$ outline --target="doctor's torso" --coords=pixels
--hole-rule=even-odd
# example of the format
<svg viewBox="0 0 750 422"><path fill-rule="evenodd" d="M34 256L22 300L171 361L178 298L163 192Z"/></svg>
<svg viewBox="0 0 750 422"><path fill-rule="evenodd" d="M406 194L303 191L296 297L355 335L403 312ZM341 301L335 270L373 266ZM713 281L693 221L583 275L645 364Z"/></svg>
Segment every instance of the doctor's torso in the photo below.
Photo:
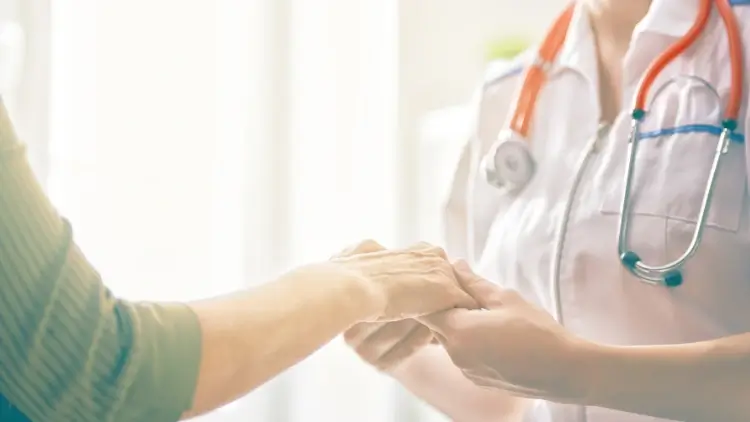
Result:
<svg viewBox="0 0 750 422"><path fill-rule="evenodd" d="M621 111L587 165L576 192L565 233L560 270L561 313L569 330L586 338L610 344L637 345L693 342L750 331L750 203L748 199L745 143L732 141L718 173L711 207L699 249L683 269L683 285L673 288L649 285L634 278L620 263L617 252L618 223L623 189L632 100L643 72L658 55L687 31L695 15L695 2L654 1L647 17L638 26L624 61ZM448 252L469 257L480 274L520 293L546 309L552 310L550 278L556 231L580 160L591 137L596 133L600 115L597 64L594 42L586 15L578 6L562 50L537 101L528 141L536 164L533 179L519 192L502 191L488 184L478 164L504 126L523 79L523 69L534 56L525 54L488 72L479 104L476 136L467 146L458 166L446 212ZM658 78L655 87L682 73L702 77L719 93L719 103L705 86L683 81L668 86L648 109L635 163L629 245L646 263L660 265L678 258L687 248L692 237L718 139L712 128L719 125L731 86L726 33L715 12L705 33L693 48L673 62ZM582 409L539 402L530 410L529 421L644 422L658 419L595 408ZM746 69L750 68L750 6L734 6L742 29ZM739 133L745 134L747 106L742 109Z"/></svg>

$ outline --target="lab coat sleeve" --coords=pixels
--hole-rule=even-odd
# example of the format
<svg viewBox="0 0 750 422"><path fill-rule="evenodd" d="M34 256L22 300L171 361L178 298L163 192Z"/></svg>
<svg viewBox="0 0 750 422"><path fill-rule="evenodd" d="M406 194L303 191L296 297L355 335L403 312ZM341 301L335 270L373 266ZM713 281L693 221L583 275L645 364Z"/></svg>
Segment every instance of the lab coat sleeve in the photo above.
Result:
<svg viewBox="0 0 750 422"><path fill-rule="evenodd" d="M17 140L5 110L0 104L0 397L7 404L0 409L0 419L43 421L176 421L184 411L190 408L199 369L201 341L199 320L186 305L133 303L115 298L103 284L98 274L73 242L70 228L58 214L38 184L27 161L24 146Z"/></svg>

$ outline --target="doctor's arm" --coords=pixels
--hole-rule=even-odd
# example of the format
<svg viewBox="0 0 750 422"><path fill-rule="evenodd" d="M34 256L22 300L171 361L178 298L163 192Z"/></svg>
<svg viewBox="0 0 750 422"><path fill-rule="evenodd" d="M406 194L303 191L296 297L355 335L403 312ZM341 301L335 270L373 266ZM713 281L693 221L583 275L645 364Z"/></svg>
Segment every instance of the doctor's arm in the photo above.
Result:
<svg viewBox="0 0 750 422"><path fill-rule="evenodd" d="M708 341L686 344L647 346L615 346L592 342L578 337L560 325L546 312L529 303L518 293L503 289L473 273L467 265L458 265L458 280L485 310L479 311L462 309L449 310L419 319L434 331L447 352L467 377L477 384L524 396L557 402L600 407L673 420L742 422L750 419L750 333Z"/></svg>
<svg viewBox="0 0 750 422"><path fill-rule="evenodd" d="M750 333L690 344L638 347L612 347L592 344L585 353L594 364L591 369L591 385L596 393L592 393L592 401L607 407L633 411L682 420L707 420L740 421L750 420ZM750 126L750 108L745 115L745 132ZM609 376L617 377L623 382L617 383L607 380Z"/></svg>
<svg viewBox="0 0 750 422"><path fill-rule="evenodd" d="M446 415L452 420L460 422L510 422L521 421L528 405L527 401L501 390L482 388L470 381L452 361L441 345L428 345L389 373L405 387L405 388Z"/></svg>
<svg viewBox="0 0 750 422"><path fill-rule="evenodd" d="M623 347L590 344L581 348L579 361L584 371L589 396L587 404L678 420L693 421L703 420L746 421L750 418L750 333L703 342L678 345Z"/></svg>

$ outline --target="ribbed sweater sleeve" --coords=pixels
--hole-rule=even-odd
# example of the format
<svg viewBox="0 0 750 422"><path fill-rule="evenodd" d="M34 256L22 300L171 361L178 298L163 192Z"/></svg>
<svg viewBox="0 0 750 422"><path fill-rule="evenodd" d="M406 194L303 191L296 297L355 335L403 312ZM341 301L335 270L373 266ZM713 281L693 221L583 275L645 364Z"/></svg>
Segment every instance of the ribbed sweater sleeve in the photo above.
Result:
<svg viewBox="0 0 750 422"><path fill-rule="evenodd" d="M118 299L104 286L99 275L76 245L70 225L58 214L34 177L26 156L24 145L18 141L4 106L0 107L0 393L12 407L0 410L0 415L18 413L35 422L58 421L176 421L190 406L196 383L200 358L200 328L197 318L185 304L134 303Z"/></svg>

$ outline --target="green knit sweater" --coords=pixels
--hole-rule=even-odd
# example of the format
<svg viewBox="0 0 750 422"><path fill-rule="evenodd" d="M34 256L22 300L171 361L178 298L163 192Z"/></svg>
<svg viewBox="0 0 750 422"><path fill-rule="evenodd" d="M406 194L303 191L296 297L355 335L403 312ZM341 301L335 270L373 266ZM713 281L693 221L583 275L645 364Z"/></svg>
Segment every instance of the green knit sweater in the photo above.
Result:
<svg viewBox="0 0 750 422"><path fill-rule="evenodd" d="M36 180L29 165L23 144L19 142L4 107L0 104L0 420L101 422L110 421L175 421L191 406L200 360L200 327L196 317L187 306L180 304L135 303L116 299L103 284L99 275L75 244L71 227L56 211Z"/></svg>

